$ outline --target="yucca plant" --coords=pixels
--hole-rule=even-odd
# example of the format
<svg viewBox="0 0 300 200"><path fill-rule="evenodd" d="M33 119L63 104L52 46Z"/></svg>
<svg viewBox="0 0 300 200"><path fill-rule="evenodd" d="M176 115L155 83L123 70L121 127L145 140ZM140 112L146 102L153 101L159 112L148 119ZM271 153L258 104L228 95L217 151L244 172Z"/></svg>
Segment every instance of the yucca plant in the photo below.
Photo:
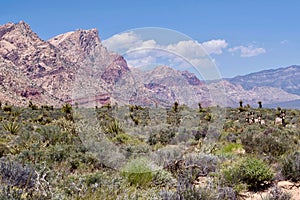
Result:
<svg viewBox="0 0 300 200"><path fill-rule="evenodd" d="M7 121L9 122L5 122L4 121L3 126L4 129L12 134L17 134L19 131L21 127L20 126L18 122L14 121Z"/></svg>
<svg viewBox="0 0 300 200"><path fill-rule="evenodd" d="M117 135L121 133L123 133L122 127L119 122L115 119L112 121L104 128L106 130L104 130L106 134Z"/></svg>

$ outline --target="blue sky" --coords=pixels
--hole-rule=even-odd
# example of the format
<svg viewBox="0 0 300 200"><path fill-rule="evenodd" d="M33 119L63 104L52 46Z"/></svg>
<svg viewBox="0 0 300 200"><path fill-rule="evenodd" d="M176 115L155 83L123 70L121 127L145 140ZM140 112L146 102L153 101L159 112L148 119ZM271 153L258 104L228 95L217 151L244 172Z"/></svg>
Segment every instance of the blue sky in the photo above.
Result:
<svg viewBox="0 0 300 200"><path fill-rule="evenodd" d="M300 64L300 2L295 0L280 0L276 1L260 0L226 0L197 1L187 0L183 1L175 0L170 1L156 0L137 0L81 1L75 0L71 1L55 0L48 1L34 0L0 0L0 25L9 22L17 22L22 20L28 23L31 27L41 38L46 40L59 34L78 29L85 29L98 28L101 40L106 40L114 35L134 28L151 27L159 27L171 29L185 34L200 44L206 44L207 51L218 67L223 77L231 77L266 69L283 67L295 64Z"/></svg>

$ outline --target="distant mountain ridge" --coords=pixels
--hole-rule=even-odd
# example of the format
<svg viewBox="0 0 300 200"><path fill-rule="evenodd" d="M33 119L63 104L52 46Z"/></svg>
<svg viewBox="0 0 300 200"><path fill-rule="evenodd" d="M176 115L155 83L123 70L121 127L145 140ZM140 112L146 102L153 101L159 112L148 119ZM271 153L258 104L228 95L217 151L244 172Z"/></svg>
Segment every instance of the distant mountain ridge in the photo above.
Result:
<svg viewBox="0 0 300 200"><path fill-rule="evenodd" d="M276 103L266 104L265 107L275 108L282 107L280 108L295 109L300 109L300 100L293 100L291 101L278 102Z"/></svg>
<svg viewBox="0 0 300 200"><path fill-rule="evenodd" d="M47 41L42 40L37 34L32 31L29 25L22 21L18 23L10 23L0 26L0 102L9 102L18 106L28 105L29 100L39 105L48 104L57 106L67 102L87 106L103 105L108 103L129 104L137 104L145 106L157 106L168 107L176 101L180 103L195 107L200 103L204 106L216 105L237 107L239 101L253 105L260 101L266 104L300 100L300 80L296 78L300 76L300 66L294 66L273 70L268 70L234 78L215 81L206 84L198 79L193 73L186 71L180 71L168 66L158 66L152 70L146 72L136 68L129 68L125 59L117 53L108 51L106 47L102 45L97 29L85 30L78 30L58 35Z"/></svg>
<svg viewBox="0 0 300 200"><path fill-rule="evenodd" d="M242 86L244 89L249 90L255 87L266 86L278 88L283 90L289 93L300 95L300 65L293 65L288 67L276 69L266 70L257 72L242 76L237 76L233 78L227 80L234 84L238 84Z"/></svg>

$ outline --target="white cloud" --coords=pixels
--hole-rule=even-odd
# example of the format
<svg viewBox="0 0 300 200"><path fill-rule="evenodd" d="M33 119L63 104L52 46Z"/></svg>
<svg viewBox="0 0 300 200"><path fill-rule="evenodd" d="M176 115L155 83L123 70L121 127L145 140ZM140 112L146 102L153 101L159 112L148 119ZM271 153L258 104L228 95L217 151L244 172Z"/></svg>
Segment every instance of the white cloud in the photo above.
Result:
<svg viewBox="0 0 300 200"><path fill-rule="evenodd" d="M194 57L201 56L206 56L206 53L211 54L221 54L223 49L227 47L228 43L224 40L218 39L214 40L206 41L201 44L194 40L190 40L180 41L178 43L166 45L160 45L154 40L143 40L140 36L133 32L126 32L124 33L117 34L108 39L103 41L103 45L107 47L111 50L119 52L120 51L137 49L146 48L159 48L172 51L185 56L190 56ZM202 50L205 48L206 52Z"/></svg>
<svg viewBox="0 0 300 200"><path fill-rule="evenodd" d="M108 39L103 41L103 45L109 48L109 50L117 52L122 54L134 49L150 48L154 48L158 46L155 40L142 40L139 35L138 35L133 32L124 32L126 33L117 34Z"/></svg>
<svg viewBox="0 0 300 200"><path fill-rule="evenodd" d="M159 44L154 40L145 40L139 35L134 32L126 32L124 33L118 34L108 39L103 41L103 45L107 47L109 50L117 52L123 55L126 59L129 65L132 66L137 67L157 64L155 65L163 64L171 66L176 66L176 68L184 70L191 67L191 63L194 66L203 68L203 67L207 68L214 67L215 63L207 54L221 54L228 45L228 43L224 40L219 39L207 41L200 43L194 40L182 40L175 43L164 45Z"/></svg>
<svg viewBox="0 0 300 200"><path fill-rule="evenodd" d="M107 47L111 50L114 51L123 51L128 49L132 47L132 46L136 46L143 41L134 33L132 32L124 32L126 33L117 34L106 40L102 41L103 45Z"/></svg>
<svg viewBox="0 0 300 200"><path fill-rule="evenodd" d="M213 40L207 41L202 43L203 48L207 51L208 54L222 54L223 51L222 50L226 48L228 45L228 44L225 40L217 39L218 40Z"/></svg>
<svg viewBox="0 0 300 200"><path fill-rule="evenodd" d="M250 46L237 46L229 49L228 51L233 53L234 52L238 52L238 51L240 52L240 56L243 57L252 57L257 56L261 54L266 53L266 50L263 48L257 48L252 45L248 45Z"/></svg>
<svg viewBox="0 0 300 200"><path fill-rule="evenodd" d="M166 49L172 52L175 52L180 55L187 58L191 58L202 57L206 56L206 54L204 50L201 45L196 41L190 40L186 40L188 41L179 41L179 42L175 44L171 44L167 46L166 45Z"/></svg>
<svg viewBox="0 0 300 200"><path fill-rule="evenodd" d="M287 40L283 40L279 43L284 44L288 44L290 42Z"/></svg>

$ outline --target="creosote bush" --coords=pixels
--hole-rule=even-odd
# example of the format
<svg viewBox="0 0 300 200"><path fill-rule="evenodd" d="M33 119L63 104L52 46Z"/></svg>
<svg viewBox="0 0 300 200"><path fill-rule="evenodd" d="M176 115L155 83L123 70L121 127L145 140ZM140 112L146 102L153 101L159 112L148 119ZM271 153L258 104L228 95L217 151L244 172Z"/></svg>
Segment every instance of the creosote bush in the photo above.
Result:
<svg viewBox="0 0 300 200"><path fill-rule="evenodd" d="M157 133L151 133L149 139L148 137L148 142L150 145L154 145L158 143L160 143L164 145L169 144L173 138L174 138L176 133L175 134L176 129L174 127L168 126L166 127L162 127L162 129Z"/></svg>
<svg viewBox="0 0 300 200"><path fill-rule="evenodd" d="M139 158L133 159L127 162L125 166L121 169L121 174L133 185L137 185L141 187L144 187L149 185L153 178L154 173L152 172L154 171L153 167L146 158L141 158L143 157Z"/></svg>
<svg viewBox="0 0 300 200"><path fill-rule="evenodd" d="M243 145L243 146L247 153L254 153L265 154L270 155L274 157L277 157L282 155L292 148L293 148L293 142L291 138L289 136L287 132L274 129L267 129L263 131L259 129L254 128L253 130L249 128L246 132L241 135L241 141Z"/></svg>
<svg viewBox="0 0 300 200"><path fill-rule="evenodd" d="M245 158L229 167L223 171L224 178L227 185L234 187L237 185L242 184L246 184L249 189L252 190L258 190L263 189L270 185L271 182L274 176L273 172L263 161L256 158L250 158L252 157L248 158Z"/></svg>

